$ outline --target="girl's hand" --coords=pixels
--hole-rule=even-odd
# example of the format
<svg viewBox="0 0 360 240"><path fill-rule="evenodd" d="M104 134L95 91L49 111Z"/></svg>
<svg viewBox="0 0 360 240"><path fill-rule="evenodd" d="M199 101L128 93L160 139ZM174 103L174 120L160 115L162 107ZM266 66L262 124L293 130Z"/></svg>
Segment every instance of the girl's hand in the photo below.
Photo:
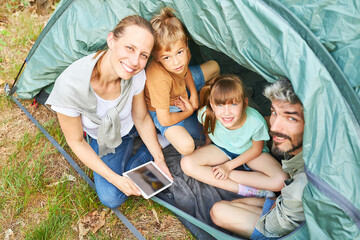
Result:
<svg viewBox="0 0 360 240"><path fill-rule="evenodd" d="M129 178L122 176L118 175L115 180L111 183L115 186L127 196L133 195L140 196L141 194L140 190L136 187L136 186Z"/></svg>
<svg viewBox="0 0 360 240"><path fill-rule="evenodd" d="M165 161L156 161L155 159L154 163L172 180L174 180L174 179L171 174L167 166Z"/></svg>
<svg viewBox="0 0 360 240"><path fill-rule="evenodd" d="M194 110L194 111L198 109L199 107L199 99L197 94L193 94L192 96L191 94L190 101L190 102Z"/></svg>
<svg viewBox="0 0 360 240"><path fill-rule="evenodd" d="M213 172L215 178L220 180L224 180L228 178L230 171L230 170L225 164L221 164L221 165L216 166L212 168L212 172Z"/></svg>

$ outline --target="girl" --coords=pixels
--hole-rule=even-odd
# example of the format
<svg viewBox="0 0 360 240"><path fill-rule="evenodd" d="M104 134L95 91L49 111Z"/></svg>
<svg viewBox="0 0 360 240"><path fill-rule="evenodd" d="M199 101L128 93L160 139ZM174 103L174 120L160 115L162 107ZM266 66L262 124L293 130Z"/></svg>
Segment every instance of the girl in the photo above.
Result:
<svg viewBox="0 0 360 240"><path fill-rule="evenodd" d="M221 75L212 84L203 88L200 95L202 107L198 113L198 121L203 124L204 131L207 137L206 144L181 160L181 166L185 174L210 185L234 192L247 197L274 197L273 191L280 191L284 184L287 175L282 171L281 166L268 152L265 141L269 139L267 126L265 121L258 111L248 106L248 101L242 81L236 75ZM254 171L234 170L243 164L245 169Z"/></svg>

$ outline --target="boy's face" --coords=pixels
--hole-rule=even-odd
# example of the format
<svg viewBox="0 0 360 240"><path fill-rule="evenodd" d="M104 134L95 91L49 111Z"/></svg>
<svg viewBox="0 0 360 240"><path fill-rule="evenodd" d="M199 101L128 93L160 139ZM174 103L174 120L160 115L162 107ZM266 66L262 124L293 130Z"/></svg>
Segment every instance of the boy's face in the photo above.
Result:
<svg viewBox="0 0 360 240"><path fill-rule="evenodd" d="M186 68L187 68L188 60L188 55L187 51L188 47L186 42L181 40L177 41L171 45L171 49L168 51L164 51L166 50L162 49L158 51L153 55L155 55L156 61L160 62L165 69L169 72L175 74L183 74Z"/></svg>

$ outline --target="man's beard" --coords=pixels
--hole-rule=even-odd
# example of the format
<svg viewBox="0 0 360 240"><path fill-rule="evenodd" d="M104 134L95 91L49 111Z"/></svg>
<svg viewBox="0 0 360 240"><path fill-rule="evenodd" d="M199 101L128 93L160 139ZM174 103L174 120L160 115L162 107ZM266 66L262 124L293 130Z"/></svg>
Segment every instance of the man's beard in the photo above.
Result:
<svg viewBox="0 0 360 240"><path fill-rule="evenodd" d="M277 143L273 141L271 151L275 156L280 156L284 159L290 159L293 155L289 153L291 153L298 149L302 147L302 138L301 136L301 141L296 145L293 144L293 141L290 136L280 133L271 131L269 132L270 136L276 136L287 139L289 140L291 144L291 148L289 150L285 151L281 150L278 146L282 143Z"/></svg>

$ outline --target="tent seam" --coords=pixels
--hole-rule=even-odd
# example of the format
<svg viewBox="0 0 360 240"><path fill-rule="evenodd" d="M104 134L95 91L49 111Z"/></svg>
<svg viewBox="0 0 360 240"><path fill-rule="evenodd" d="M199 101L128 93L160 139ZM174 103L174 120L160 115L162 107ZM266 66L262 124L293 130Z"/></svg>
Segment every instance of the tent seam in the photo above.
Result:
<svg viewBox="0 0 360 240"><path fill-rule="evenodd" d="M353 220L355 224L358 228L360 231L360 210L359 210L347 199L341 194L337 191L331 186L323 180L319 178L309 171L305 165L304 169L306 174L309 181L313 185L322 193L329 198L335 203Z"/></svg>

